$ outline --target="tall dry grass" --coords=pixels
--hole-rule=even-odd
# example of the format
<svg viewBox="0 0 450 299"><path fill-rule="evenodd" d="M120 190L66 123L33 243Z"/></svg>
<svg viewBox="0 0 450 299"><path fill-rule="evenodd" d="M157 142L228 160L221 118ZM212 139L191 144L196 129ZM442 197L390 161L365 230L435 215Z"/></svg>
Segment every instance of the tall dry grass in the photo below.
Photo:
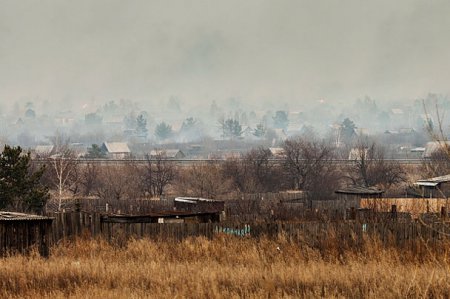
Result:
<svg viewBox="0 0 450 299"><path fill-rule="evenodd" d="M420 254L411 249L382 248L379 242L369 240L357 250L331 250L338 244L330 244L326 250L314 249L302 243L294 243L281 236L277 239L242 239L225 235L211 240L200 238L187 239L181 242L167 241L132 240L122 247L113 246L101 240L78 240L61 244L53 248L51 258L45 259L33 254L29 256L16 255L0 259L0 298L147 298L309 298L313 297L348 298L375 298L422 297L446 298L450 297L450 264L445 245L440 250L440 254L424 245Z"/></svg>

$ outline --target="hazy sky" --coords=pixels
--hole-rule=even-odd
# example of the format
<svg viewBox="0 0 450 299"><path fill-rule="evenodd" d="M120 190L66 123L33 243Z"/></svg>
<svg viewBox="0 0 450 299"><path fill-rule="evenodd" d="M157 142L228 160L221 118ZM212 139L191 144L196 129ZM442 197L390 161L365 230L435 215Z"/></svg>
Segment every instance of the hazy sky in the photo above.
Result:
<svg viewBox="0 0 450 299"><path fill-rule="evenodd" d="M218 99L233 96L251 100L264 99L280 99L284 101L329 100L350 100L366 95L381 99L419 97L429 92L449 93L450 75L450 0L438 1L390 0L386 1L342 0L321 1L245 0L163 1L43 0L0 0L0 98L2 102L28 97L48 98L53 101L69 98L83 101L93 98L124 98L157 101L174 94L186 101Z"/></svg>

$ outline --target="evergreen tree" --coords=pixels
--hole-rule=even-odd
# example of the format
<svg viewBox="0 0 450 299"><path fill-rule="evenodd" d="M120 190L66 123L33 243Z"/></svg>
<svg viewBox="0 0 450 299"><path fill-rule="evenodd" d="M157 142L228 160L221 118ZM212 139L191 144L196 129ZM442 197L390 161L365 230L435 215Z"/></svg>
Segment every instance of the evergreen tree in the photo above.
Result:
<svg viewBox="0 0 450 299"><path fill-rule="evenodd" d="M163 140L169 138L172 133L172 127L164 122L158 124L155 129L155 134L159 139Z"/></svg>
<svg viewBox="0 0 450 299"><path fill-rule="evenodd" d="M263 124L258 124L255 129L253 135L260 138L265 136L266 130L266 129Z"/></svg>
<svg viewBox="0 0 450 299"><path fill-rule="evenodd" d="M148 133L147 125L147 121L143 115L141 113L136 119L136 132L138 136L147 137L147 131Z"/></svg>
<svg viewBox="0 0 450 299"><path fill-rule="evenodd" d="M274 127L277 128L282 129L286 129L289 123L287 111L276 111L275 117L273 117L274 123Z"/></svg>
<svg viewBox="0 0 450 299"><path fill-rule="evenodd" d="M3 151L0 155L0 209L11 209L28 212L42 212L43 208L49 197L48 188L41 184L40 180L46 168L42 167L35 171L32 170L30 152L23 154L21 147L11 147L6 144Z"/></svg>
<svg viewBox="0 0 450 299"><path fill-rule="evenodd" d="M221 122L222 129L223 133L223 137L235 138L241 136L243 132L242 131L242 127L239 121L234 119L229 118Z"/></svg>
<svg viewBox="0 0 450 299"><path fill-rule="evenodd" d="M356 128L357 128L353 121L348 118L345 118L341 125L341 129L342 137L344 140L344 141L348 142L352 140L352 138L356 136Z"/></svg>
<svg viewBox="0 0 450 299"><path fill-rule="evenodd" d="M97 159L106 158L106 153L102 150L100 146L96 144L91 144L93 145L89 148L88 149L87 153L86 158L93 159Z"/></svg>

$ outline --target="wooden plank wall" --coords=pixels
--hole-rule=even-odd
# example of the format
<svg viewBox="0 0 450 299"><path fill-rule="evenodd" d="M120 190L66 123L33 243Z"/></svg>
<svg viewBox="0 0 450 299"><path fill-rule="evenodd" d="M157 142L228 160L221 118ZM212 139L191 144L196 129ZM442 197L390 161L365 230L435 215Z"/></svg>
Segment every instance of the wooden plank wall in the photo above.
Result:
<svg viewBox="0 0 450 299"><path fill-rule="evenodd" d="M50 224L51 220L23 220L18 221L0 221L0 255L17 252L24 253L29 252L34 246L42 256L48 256L49 252L49 247L52 241L52 237L50 233L51 226Z"/></svg>

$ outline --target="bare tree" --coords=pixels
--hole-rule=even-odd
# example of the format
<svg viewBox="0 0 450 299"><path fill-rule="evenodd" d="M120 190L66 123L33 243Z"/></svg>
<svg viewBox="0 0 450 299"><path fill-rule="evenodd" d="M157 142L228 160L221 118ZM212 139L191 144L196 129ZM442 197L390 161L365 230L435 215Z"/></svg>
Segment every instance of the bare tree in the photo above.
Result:
<svg viewBox="0 0 450 299"><path fill-rule="evenodd" d="M126 165L106 165L102 167L99 173L99 178L96 184L93 192L102 199L109 200L120 200L128 198L136 198L141 194L138 183L139 179L139 174L134 164L131 163Z"/></svg>
<svg viewBox="0 0 450 299"><path fill-rule="evenodd" d="M292 180L295 188L301 190L312 190L317 188L313 185L321 182L317 182L317 178L335 169L332 163L333 155L332 147L322 141L322 142L313 139L311 140L300 137L296 139L285 140L283 147L285 156L284 161L284 167L288 175Z"/></svg>
<svg viewBox="0 0 450 299"><path fill-rule="evenodd" d="M438 148L436 151L431 153L429 157L426 157L423 161L421 169L423 173L430 177L442 176L450 173L450 155L448 154L446 149Z"/></svg>
<svg viewBox="0 0 450 299"><path fill-rule="evenodd" d="M222 176L222 170L219 164L209 162L211 163L199 164L195 164L186 169L183 169L179 174L177 178L177 192L185 195L202 197L215 198L216 196L224 194L230 191L230 182Z"/></svg>
<svg viewBox="0 0 450 299"><path fill-rule="evenodd" d="M100 177L100 170L98 165L94 163L87 163L85 166L80 169L80 184L82 187L82 192L84 196L90 196L95 190L98 185L98 184Z"/></svg>
<svg viewBox="0 0 450 299"><path fill-rule="evenodd" d="M279 170L276 165L269 160L271 153L268 149L262 148L253 149L246 154L242 159L229 159L222 166L224 178L232 181L234 187L240 192L249 193L280 191L281 183Z"/></svg>
<svg viewBox="0 0 450 299"><path fill-rule="evenodd" d="M152 157L148 155L146 156L147 164L145 169L143 172L143 184L144 190L152 196L159 196L163 195L165 188L174 180L176 173L175 165L168 159L163 151Z"/></svg>
<svg viewBox="0 0 450 299"><path fill-rule="evenodd" d="M51 156L47 158L47 172L46 177L50 180L57 191L58 197L58 211L60 211L62 207L64 193L69 190L72 194L76 194L79 190L79 171L78 166L79 162L74 152L66 145L58 147L57 154Z"/></svg>
<svg viewBox="0 0 450 299"><path fill-rule="evenodd" d="M385 158L385 152L384 148L377 146L374 142L370 143L366 141L360 141L354 151L353 163L350 169L349 177L353 184L367 186L379 186L388 189L392 186L406 181L406 173L400 164L396 161L391 160L387 161Z"/></svg>
<svg viewBox="0 0 450 299"><path fill-rule="evenodd" d="M438 175L445 175L449 173L450 169L450 143L445 132L443 123L444 119L444 113L441 114L437 99L435 97L435 112L437 120L437 128L434 124L427 110L427 107L424 100L422 101L423 107L426 117L426 128L429 134L433 141L437 143L438 147L437 151L431 153L430 159L425 160L423 167L428 174L433 176ZM448 208L449 205L448 200L450 198L445 195L447 194L441 192L445 199L446 197L446 207Z"/></svg>
<svg viewBox="0 0 450 299"><path fill-rule="evenodd" d="M431 116L428 111L424 100L423 103L423 107L426 117L426 122L425 126L427 131L433 142L430 146L430 151L429 156L425 157L422 166L422 171L429 176L438 176L450 174L450 143L445 132L443 123L444 119L444 114L440 112L439 104L435 101L435 116L437 120L437 126L433 123Z"/></svg>

